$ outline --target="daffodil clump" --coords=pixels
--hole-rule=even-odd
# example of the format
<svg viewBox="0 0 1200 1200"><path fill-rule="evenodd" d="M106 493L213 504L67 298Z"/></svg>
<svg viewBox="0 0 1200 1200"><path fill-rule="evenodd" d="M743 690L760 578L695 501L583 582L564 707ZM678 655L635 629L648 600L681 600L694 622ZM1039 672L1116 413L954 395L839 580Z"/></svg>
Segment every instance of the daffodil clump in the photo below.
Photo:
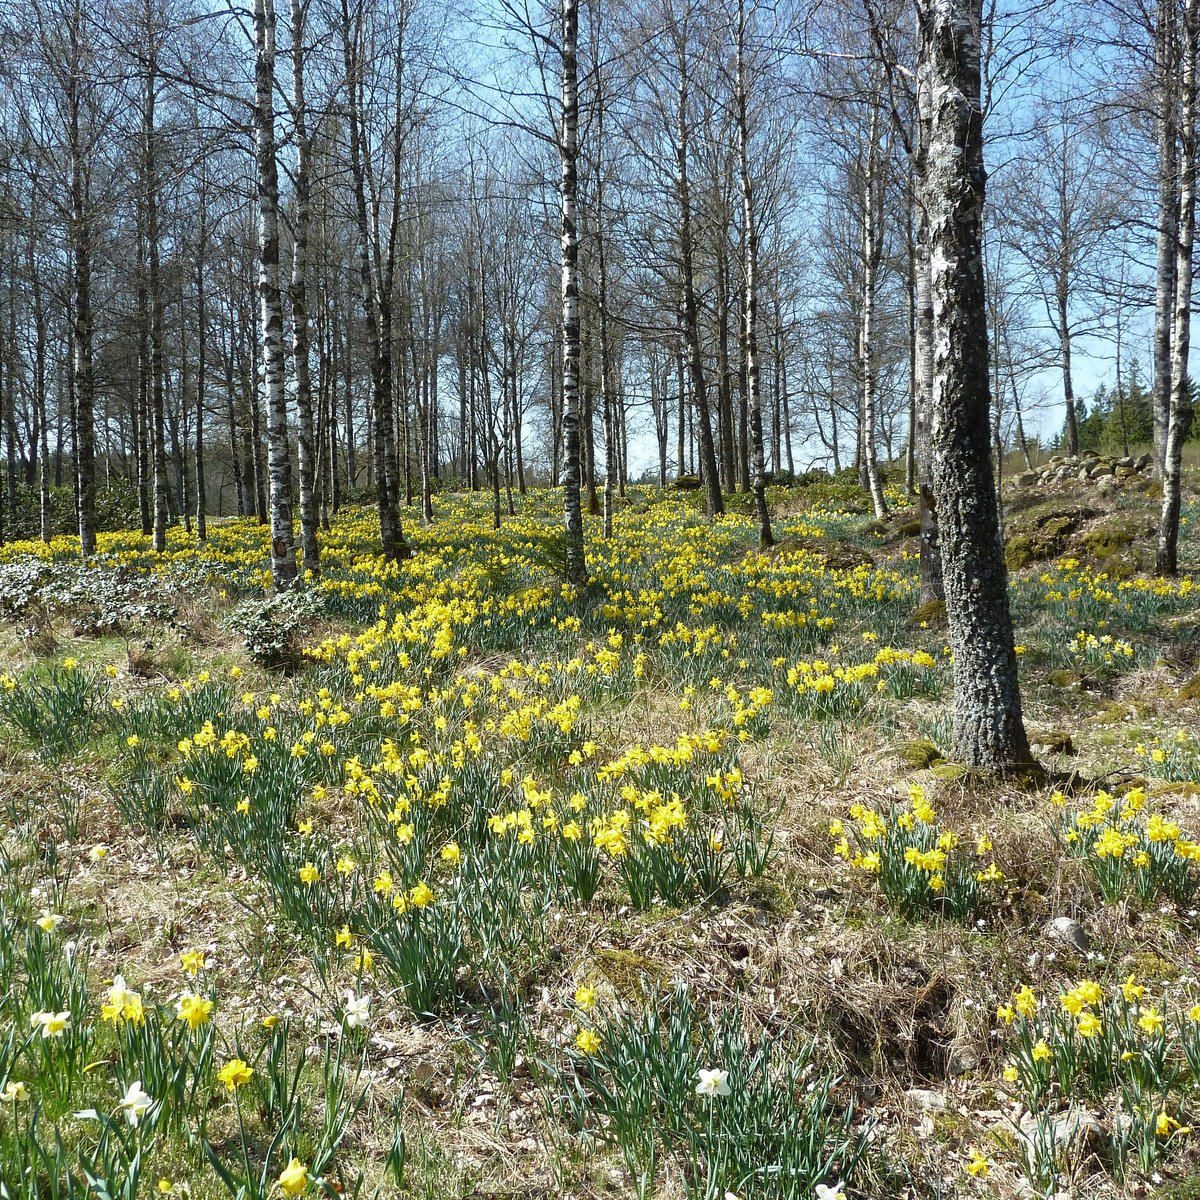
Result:
<svg viewBox="0 0 1200 1200"><path fill-rule="evenodd" d="M1067 854L1081 860L1097 881L1104 902L1116 904L1132 893L1149 902L1162 894L1180 903L1190 901L1200 881L1196 863L1200 863L1200 844L1186 837L1181 825L1156 812L1146 812L1147 794L1143 787L1134 787L1119 798L1104 790L1097 791L1090 805L1069 813L1065 796L1060 792L1053 793L1052 802L1063 811L1059 834Z"/></svg>
<svg viewBox="0 0 1200 1200"><path fill-rule="evenodd" d="M762 873L772 852L769 819L738 766L739 727L771 703L766 688L724 696L735 708L730 728L703 727L666 743L629 743L606 751L586 727L585 696L630 663L636 674L640 651L613 633L569 658L508 662L486 677L459 667L449 622L411 611L380 618L358 635L329 639L313 648L314 687L296 698L241 690L233 678L187 681L158 696L123 705L116 718L127 730L119 806L132 817L162 822L174 810L222 868L236 861L266 881L278 908L309 942L320 974L382 972L403 987L407 1002L417 1013L452 1008L466 972L496 983L540 953L553 906L571 898L587 903L613 891L638 910L714 897L730 878ZM182 732L166 762L137 733L156 724L161 734ZM335 834L313 817L335 805L354 814L354 830ZM186 715L200 724L180 728Z"/></svg>
<svg viewBox="0 0 1200 1200"><path fill-rule="evenodd" d="M992 857L991 839L983 833L965 845L957 832L941 828L923 787L912 783L908 790L908 803L902 806L892 805L886 814L857 803L850 809L848 821L835 820L830 827L834 855L848 862L853 868L875 877L888 902L906 917L925 912L938 912L959 920L975 914L986 900L988 889L1003 881L1003 874Z"/></svg>
<svg viewBox="0 0 1200 1200"><path fill-rule="evenodd" d="M1056 614L1063 628L1065 643L1076 644L1082 631L1085 655L1089 650L1087 643L1090 636L1099 643L1096 649L1102 662L1109 648L1099 640L1108 634L1088 631L1104 631L1117 615L1126 627L1138 629L1147 627L1156 615L1166 610L1182 610L1194 602L1196 583L1193 577L1185 574L1177 578L1142 576L1118 579L1105 571L1097 571L1073 557L1063 557L1034 578L1016 583L1019 599L1032 599L1039 608L1047 608ZM1106 666L1118 666L1133 659L1121 650ZM1067 642L1068 630L1075 630Z"/></svg>
<svg viewBox="0 0 1200 1200"><path fill-rule="evenodd" d="M1003 1077L1035 1119L1044 1123L1063 1107L1086 1098L1098 1103L1111 1115L1109 1151L1114 1171L1120 1176L1131 1154L1145 1173L1152 1171L1159 1160L1192 1132L1186 1110L1193 1103L1190 1083L1200 1065L1200 1005L1183 1005L1166 991L1154 998L1133 973L1112 987L1087 978L1055 995L1040 995L1024 984L996 1010L999 1029L1008 1058ZM1052 1144L1039 1151L1050 1159L1039 1164L1038 1173L1044 1176L1055 1169Z"/></svg>
<svg viewBox="0 0 1200 1200"><path fill-rule="evenodd" d="M1172 736L1154 737L1135 746L1134 751L1142 760L1142 768L1148 776L1171 782L1191 783L1200 779L1200 735L1193 730L1179 729Z"/></svg>
<svg viewBox="0 0 1200 1200"><path fill-rule="evenodd" d="M828 659L800 660L786 667L786 677L792 708L813 719L824 720L862 712L872 695L882 693L901 700L918 693L934 694L938 689L937 662L927 651L899 649L886 646L874 652L867 660L855 663L837 663ZM868 648L875 639L871 634L867 641ZM839 648L831 647L831 654L836 654Z"/></svg>
<svg viewBox="0 0 1200 1200"><path fill-rule="evenodd" d="M751 1042L735 1012L702 1011L682 983L666 994L648 995L635 1011L584 984L576 991L569 1009L579 1028L565 1052L569 1061L556 1068L568 1122L620 1150L636 1193L646 1195L663 1162L675 1162L695 1179L689 1196L762 1195L785 1200L808 1200L831 1180L851 1179L867 1147L840 1079L821 1067L811 1047L784 1038L785 1023L761 1030Z"/></svg>
<svg viewBox="0 0 1200 1200"><path fill-rule="evenodd" d="M98 980L83 946L65 938L76 918L44 906L36 916L25 874L7 863L0 873L0 978L11 1035L0 1052L0 1176L8 1183L24 1178L24 1168L36 1163L61 1195L135 1196L138 1182L158 1159L178 1164L183 1153L189 1174L212 1168L233 1199L266 1200L278 1192L297 1197L327 1174L366 1095L362 1051L343 1038L312 1055L313 1030L294 1028L292 1019L268 1012L252 1017L223 1013L217 981L221 964L205 949L186 949L158 974L176 979L156 1000L122 973ZM370 1019L367 1001L352 998L341 1017L347 1029ZM13 1192L14 1197L42 1195L38 1190ZM176 1194L170 1178L158 1191ZM103 864L106 854L91 854L92 863ZM314 1111L309 1094L324 1097Z"/></svg>
<svg viewBox="0 0 1200 1200"><path fill-rule="evenodd" d="M107 694L107 678L68 656L59 663L24 673L19 679L8 673L0 674L0 727L17 732L39 747L48 760L56 762L84 743L97 727Z"/></svg>
<svg viewBox="0 0 1200 1200"><path fill-rule="evenodd" d="M1084 667L1095 677L1113 674L1132 664L1135 657L1135 650L1130 642L1115 638L1109 633L1096 634L1086 630L1079 630L1070 643L1070 655L1073 662Z"/></svg>

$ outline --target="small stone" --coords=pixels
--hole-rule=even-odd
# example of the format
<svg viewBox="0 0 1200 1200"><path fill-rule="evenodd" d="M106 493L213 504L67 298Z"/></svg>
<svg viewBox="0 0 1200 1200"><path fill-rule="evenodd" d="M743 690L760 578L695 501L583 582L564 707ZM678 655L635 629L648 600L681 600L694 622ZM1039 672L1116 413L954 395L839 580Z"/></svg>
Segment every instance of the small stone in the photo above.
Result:
<svg viewBox="0 0 1200 1200"><path fill-rule="evenodd" d="M954 1076L962 1076L978 1069L979 1065L979 1057L972 1049L956 1049L951 1051L947 1065L949 1073Z"/></svg>
<svg viewBox="0 0 1200 1200"><path fill-rule="evenodd" d="M1081 953L1086 953L1090 948L1090 938L1087 932L1079 922L1066 916L1061 916L1055 918L1048 923L1045 930L1047 937L1064 945L1072 947Z"/></svg>
<svg viewBox="0 0 1200 1200"><path fill-rule="evenodd" d="M916 1107L924 1111L941 1111L947 1109L948 1101L945 1092L915 1087L906 1090L905 1094L908 1100Z"/></svg>
<svg viewBox="0 0 1200 1200"><path fill-rule="evenodd" d="M1071 736L1068 732L1057 729L1050 729L1033 732L1030 738L1032 745L1043 752L1058 753L1066 755L1072 755L1076 753Z"/></svg>

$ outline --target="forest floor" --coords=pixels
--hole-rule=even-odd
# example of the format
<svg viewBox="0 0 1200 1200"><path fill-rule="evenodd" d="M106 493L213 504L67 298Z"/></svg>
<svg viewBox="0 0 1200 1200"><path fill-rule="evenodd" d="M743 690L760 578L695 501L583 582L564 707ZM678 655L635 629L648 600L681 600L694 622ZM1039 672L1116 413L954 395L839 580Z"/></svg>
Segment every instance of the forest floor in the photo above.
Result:
<svg viewBox="0 0 1200 1200"><path fill-rule="evenodd" d="M1156 499L1141 479L1106 491L1078 480L1005 492L1026 723L1048 782L984 782L951 761L951 671L943 611L917 608L915 514L874 523L858 488L837 482L770 491L779 546L758 553L748 503L710 527L692 494L631 488L607 543L589 518L589 588L564 590L555 495L531 494L493 531L487 497L437 496L432 526L410 526L412 561L383 564L369 509L345 510L322 540L321 575L295 596L263 600L266 530L245 519L213 522L206 546L176 529L163 556L137 534L104 534L94 563L79 565L69 540L0 548L0 1197L243 1196L870 1198L1200 1196L1200 914L1200 509L1192 479L1177 580L1151 577Z"/></svg>

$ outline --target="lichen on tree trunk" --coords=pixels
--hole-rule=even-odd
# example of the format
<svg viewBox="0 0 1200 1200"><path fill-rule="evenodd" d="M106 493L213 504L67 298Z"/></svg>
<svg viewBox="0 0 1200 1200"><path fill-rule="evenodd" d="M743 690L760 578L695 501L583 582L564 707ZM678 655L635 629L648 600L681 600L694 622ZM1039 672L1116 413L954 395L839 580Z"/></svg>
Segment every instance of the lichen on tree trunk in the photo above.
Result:
<svg viewBox="0 0 1200 1200"><path fill-rule="evenodd" d="M932 306L932 485L936 495L947 614L954 660L956 758L975 768L1006 773L1030 765L1031 757L1022 717L1017 665L991 458L987 326L982 240L985 179L980 88L982 0L924 0L920 7L922 48L929 75L930 137L925 192L928 217Z"/></svg>

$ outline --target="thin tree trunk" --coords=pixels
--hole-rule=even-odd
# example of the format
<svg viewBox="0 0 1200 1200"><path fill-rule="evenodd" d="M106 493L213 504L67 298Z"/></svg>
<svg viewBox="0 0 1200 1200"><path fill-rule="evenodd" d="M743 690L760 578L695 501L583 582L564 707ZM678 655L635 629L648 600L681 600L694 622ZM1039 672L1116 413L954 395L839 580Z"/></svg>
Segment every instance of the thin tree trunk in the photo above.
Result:
<svg viewBox="0 0 1200 1200"><path fill-rule="evenodd" d="M1175 271L1175 293L1172 344L1170 409L1162 472L1162 500L1155 569L1159 575L1174 575L1178 569L1178 545L1181 503L1182 450L1192 427L1193 409L1188 376L1197 172L1197 60L1200 35L1200 0L1186 0L1183 17L1183 52L1181 94L1179 177L1179 229Z"/></svg>
<svg viewBox="0 0 1200 1200"><path fill-rule="evenodd" d="M916 205L915 286L916 303L914 368L915 412L914 438L917 476L919 531L919 602L921 606L945 600L938 513L933 480L930 434L933 411L934 348L933 343L933 301L931 270L931 222L926 187L933 106L931 67L927 55L921 61L918 82L918 135L912 163Z"/></svg>
<svg viewBox="0 0 1200 1200"><path fill-rule="evenodd" d="M875 307L878 272L882 257L883 186L880 180L879 105L875 104L872 109L868 138L868 153L863 185L863 217L861 255L862 269L862 300L859 353L861 387L860 456L876 519L883 520L888 516L888 507L884 495L878 460L876 441L878 423L875 362Z"/></svg>
<svg viewBox="0 0 1200 1200"><path fill-rule="evenodd" d="M47 342L47 325L43 301L41 276L36 264L33 238L29 240L28 253L36 338L34 372L34 394L35 412L38 428L39 508L41 539L48 544L53 535L52 523L46 394L47 386L46 354Z"/></svg>
<svg viewBox="0 0 1200 1200"><path fill-rule="evenodd" d="M1152 395L1153 448L1156 474L1163 476L1172 398L1172 328L1176 290L1175 275L1179 218L1179 188L1177 150L1177 66L1176 13L1179 0L1159 0L1155 37L1155 79L1156 121L1159 159L1154 340L1154 375Z"/></svg>
<svg viewBox="0 0 1200 1200"><path fill-rule="evenodd" d="M152 13L148 4L146 10L148 47L143 116L143 175L148 273L147 281L150 319L149 369L150 435L153 475L153 546L156 552L165 552L169 502L165 438L163 300L161 279L158 189L156 109L157 87L157 45Z"/></svg>
<svg viewBox="0 0 1200 1200"><path fill-rule="evenodd" d="M195 527L198 539L203 543L207 538L207 498L205 472L205 416L207 373L207 303L205 269L208 233L207 220L207 168L202 164L199 200L199 224L197 238L196 282L197 358L196 413L194 446L196 481Z"/></svg>
<svg viewBox="0 0 1200 1200"><path fill-rule="evenodd" d="M315 494L315 450L314 441L307 284L311 173L311 148L308 135L304 76L305 60L304 47L306 0L291 0L292 77L294 133L296 144L296 164L293 231L293 256L290 289L292 325L292 359L295 378L298 425L298 478L302 552L305 572L319 573L317 533L319 518Z"/></svg>
<svg viewBox="0 0 1200 1200"><path fill-rule="evenodd" d="M267 399L267 430L272 584L277 591L287 590L297 577L291 507L290 449L287 425L280 267L278 170L275 145L273 91L274 87L275 29L274 0L254 0L254 29L256 52L256 99L254 112L259 215L259 274L258 285L265 388Z"/></svg>
<svg viewBox="0 0 1200 1200"><path fill-rule="evenodd" d="M681 270L683 335L692 394L694 418L698 431L701 474L705 489L706 513L710 520L724 513L724 508L700 346L699 325L699 309L695 288L692 219L688 163L690 142L687 109L689 97L686 44L680 43L679 80L676 139L676 174Z"/></svg>
<svg viewBox="0 0 1200 1200"><path fill-rule="evenodd" d="M148 537L153 534L153 512L151 500L151 461L149 441L150 417L150 306L147 279L147 261L145 229L145 196L139 198L135 207L137 232L137 275L136 298L138 318L138 380L133 418L136 451L138 500L142 535Z"/></svg>
<svg viewBox="0 0 1200 1200"><path fill-rule="evenodd" d="M765 549L774 543L766 496L762 411L758 354L758 304L757 300L758 230L749 160L749 142L750 138L745 53L747 16L745 0L739 0L737 35L737 69L736 78L739 154L743 215L744 275L744 306L743 351L749 424L749 448L751 464L751 486L753 491L760 548Z"/></svg>
<svg viewBox="0 0 1200 1200"><path fill-rule="evenodd" d="M91 307L91 275L92 223L89 164L85 162L82 125L83 17L81 0L76 0L67 27L70 50L67 91L71 169L71 192L70 247L73 260L72 285L72 319L73 359L72 386L73 443L81 556L90 557L96 550L96 506L93 353L93 321Z"/></svg>
<svg viewBox="0 0 1200 1200"><path fill-rule="evenodd" d="M360 4L352 21L347 0L342 0L343 48L349 106L348 118L351 167L358 231L363 301L372 353L371 372L370 438L372 449L370 468L376 495L382 550L386 560L408 559L410 553L400 521L392 445L394 439L391 366L390 296L378 285L372 265L372 228L367 206L362 121L359 101L362 67L362 10Z"/></svg>
<svg viewBox="0 0 1200 1200"><path fill-rule="evenodd" d="M563 352L562 373L564 523L566 538L566 574L568 582L578 586L585 583L587 575L581 505L580 422L580 323L578 297L578 258L579 254L577 209L578 109L578 64L577 55L578 13L576 0L562 0L561 11L561 127L559 141L561 180L561 275Z"/></svg>
<svg viewBox="0 0 1200 1200"><path fill-rule="evenodd" d="M1059 332L1061 365L1065 411L1066 437L1066 453L1072 457L1079 453L1077 409L1073 381L1072 356L1072 337L1070 327L1069 303L1067 281L1065 275L1059 281L1057 292L1057 321Z"/></svg>

